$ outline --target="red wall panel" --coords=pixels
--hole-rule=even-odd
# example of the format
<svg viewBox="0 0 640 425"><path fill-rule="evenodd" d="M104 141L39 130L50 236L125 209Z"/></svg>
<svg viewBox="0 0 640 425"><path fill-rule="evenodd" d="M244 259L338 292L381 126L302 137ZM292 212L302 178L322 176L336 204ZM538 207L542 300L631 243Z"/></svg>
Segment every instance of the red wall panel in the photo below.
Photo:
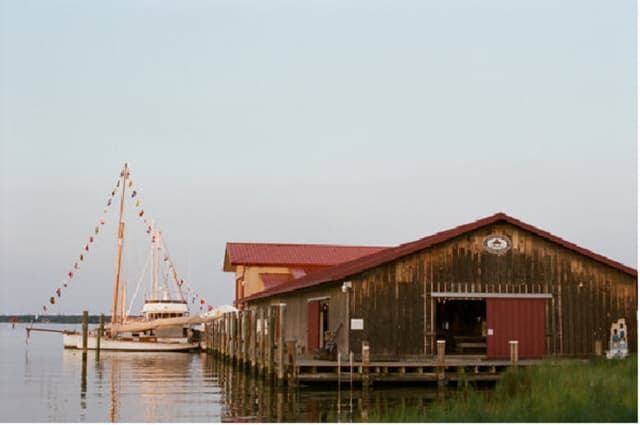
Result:
<svg viewBox="0 0 640 425"><path fill-rule="evenodd" d="M308 319L307 326L308 324L307 335L308 339L307 344L307 352L312 353L316 352L318 350L319 346L319 301L312 301L308 303Z"/></svg>
<svg viewBox="0 0 640 425"><path fill-rule="evenodd" d="M544 305L546 299L540 298L488 298L486 302L487 308L487 358L502 359L510 357L510 350L509 341L514 340L519 341L519 358L542 358L545 353Z"/></svg>

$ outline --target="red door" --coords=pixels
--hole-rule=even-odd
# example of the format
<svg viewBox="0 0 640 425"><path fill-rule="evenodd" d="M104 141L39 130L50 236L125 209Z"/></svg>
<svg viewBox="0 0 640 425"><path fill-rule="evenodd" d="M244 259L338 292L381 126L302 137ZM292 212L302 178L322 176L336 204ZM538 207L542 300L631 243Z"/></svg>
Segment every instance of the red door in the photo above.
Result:
<svg viewBox="0 0 640 425"><path fill-rule="evenodd" d="M313 353L317 351L319 347L319 301L309 301L308 304L308 327L307 334L308 338L307 345L307 350L309 353Z"/></svg>
<svg viewBox="0 0 640 425"><path fill-rule="evenodd" d="M487 325L487 358L502 359L510 357L510 348L509 341L518 340L518 358L543 358L545 351L544 307L545 303L545 298L487 298L486 303Z"/></svg>

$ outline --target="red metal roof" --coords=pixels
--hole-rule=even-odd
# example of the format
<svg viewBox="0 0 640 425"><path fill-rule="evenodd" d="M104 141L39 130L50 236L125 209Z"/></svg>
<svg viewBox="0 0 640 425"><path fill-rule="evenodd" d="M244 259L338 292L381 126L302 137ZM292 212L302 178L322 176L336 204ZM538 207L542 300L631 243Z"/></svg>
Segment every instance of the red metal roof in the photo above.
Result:
<svg viewBox="0 0 640 425"><path fill-rule="evenodd" d="M327 245L293 244L261 243L241 243L229 242L226 247L224 271L234 271L231 266L240 265L285 266L296 266L311 271L312 267L321 266L325 267L332 266L378 252L389 247L353 246Z"/></svg>
<svg viewBox="0 0 640 425"><path fill-rule="evenodd" d="M447 230L426 237L412 242L407 243L325 269L288 282L287 283L248 297L244 301L263 298L269 296L301 289L320 284L343 279L369 269L446 241L468 232L496 222L503 221L530 232L563 246L566 248L596 260L635 277L637 276L637 270L578 246L559 237L502 213L498 213L491 216Z"/></svg>

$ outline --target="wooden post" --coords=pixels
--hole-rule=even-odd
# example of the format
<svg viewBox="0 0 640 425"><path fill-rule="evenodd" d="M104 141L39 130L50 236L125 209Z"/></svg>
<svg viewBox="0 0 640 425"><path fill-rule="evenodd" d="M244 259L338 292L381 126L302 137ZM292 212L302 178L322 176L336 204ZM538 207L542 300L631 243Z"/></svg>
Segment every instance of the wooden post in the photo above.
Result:
<svg viewBox="0 0 640 425"><path fill-rule="evenodd" d="M341 353L339 350L337 353L337 373L338 391L339 396L340 394L341 374Z"/></svg>
<svg viewBox="0 0 640 425"><path fill-rule="evenodd" d="M262 309L258 309L258 319L259 323L256 328L259 329L259 333L257 329L256 361L258 366L258 372L262 373L264 365L264 357L263 344L265 329L264 317L264 313Z"/></svg>
<svg viewBox="0 0 640 425"><path fill-rule="evenodd" d="M220 353L222 358L224 358L225 354L226 344L226 323L227 319L226 314L228 313L223 313L221 317L220 324Z"/></svg>
<svg viewBox="0 0 640 425"><path fill-rule="evenodd" d="M240 340L238 337L239 332L238 331L239 326L238 325L238 320L240 316L236 310L231 317L231 357L235 365L238 361L238 348Z"/></svg>
<svg viewBox="0 0 640 425"><path fill-rule="evenodd" d="M238 359L238 341L239 343L238 334L238 321L239 315L237 312L233 312L231 318L231 352L232 360L235 365Z"/></svg>
<svg viewBox="0 0 640 425"><path fill-rule="evenodd" d="M370 353L370 349L369 345L367 341L362 341L361 355L362 361L362 367L361 371L362 375L362 379L361 379L363 387L367 387L370 383L369 378L369 373Z"/></svg>
<svg viewBox="0 0 640 425"><path fill-rule="evenodd" d="M241 360L242 348L242 312L240 311L235 313L235 331L234 335L235 343L235 354L236 364L240 364Z"/></svg>
<svg viewBox="0 0 640 425"><path fill-rule="evenodd" d="M287 369L288 381L289 386L293 386L295 382L296 376L296 367L295 363L296 357L296 340L292 339L287 341L287 360L288 365Z"/></svg>
<svg viewBox="0 0 640 425"><path fill-rule="evenodd" d="M243 327L244 331L243 340L243 361L246 365L250 363L249 352L250 345L251 325L251 310L244 310L244 323Z"/></svg>
<svg viewBox="0 0 640 425"><path fill-rule="evenodd" d="M273 305L269 307L268 316L268 330L269 328L268 337L267 360L267 368L268 374L272 374L274 370L274 355L276 340L275 332L276 328L276 319L276 310L277 306Z"/></svg>
<svg viewBox="0 0 640 425"><path fill-rule="evenodd" d="M222 329L223 317L222 315L217 319L216 324L216 347L218 356L221 357L222 355Z"/></svg>
<svg viewBox="0 0 640 425"><path fill-rule="evenodd" d="M222 333L223 337L223 357L227 358L228 352L228 339L229 317L229 313L224 313L224 320Z"/></svg>
<svg viewBox="0 0 640 425"><path fill-rule="evenodd" d="M213 334L212 336L213 340L213 346L214 354L217 354L219 349L218 342L218 337L219 333L218 326L219 322L219 318L217 318L212 322Z"/></svg>
<svg viewBox="0 0 640 425"><path fill-rule="evenodd" d="M353 359L354 357L353 352L350 352L349 355L349 363L350 385L350 389L352 392L353 382Z"/></svg>
<svg viewBox="0 0 640 425"><path fill-rule="evenodd" d="M602 356L603 353L602 342L601 340L596 340L594 346L594 352L596 356Z"/></svg>
<svg viewBox="0 0 640 425"><path fill-rule="evenodd" d="M446 386L445 358L445 354L446 340L437 340L437 357L438 371L437 375L438 381L438 387L441 388Z"/></svg>
<svg viewBox="0 0 640 425"><path fill-rule="evenodd" d="M250 362L251 368L255 370L257 364L256 360L257 350L257 319L256 315L253 311L249 311L250 325L249 323L250 329L250 352L249 354L250 358Z"/></svg>
<svg viewBox="0 0 640 425"><path fill-rule="evenodd" d="M99 330L97 335L96 348L96 358L100 358L99 357L101 346L101 338L104 332L104 314L100 314L99 319Z"/></svg>
<svg viewBox="0 0 640 425"><path fill-rule="evenodd" d="M255 357L256 367L258 372L262 372L262 334L264 331L264 323L262 309L258 308L256 311L256 351L254 355Z"/></svg>
<svg viewBox="0 0 640 425"><path fill-rule="evenodd" d="M279 318L279 329L277 343L277 358L278 366L277 373L278 383L284 383L285 371L284 363L285 355L285 330L286 308L286 304L281 303L277 307L277 314Z"/></svg>
<svg viewBox="0 0 640 425"><path fill-rule="evenodd" d="M205 328L207 331L207 339L208 337L207 346L207 352L209 353L213 353L214 347L214 322L210 321L205 324Z"/></svg>
<svg viewBox="0 0 640 425"><path fill-rule="evenodd" d="M86 353L88 348L88 312L89 311L85 310L82 315L82 349L83 353Z"/></svg>
<svg viewBox="0 0 640 425"><path fill-rule="evenodd" d="M215 338L216 354L220 357L222 353L222 349L221 330L222 316L220 316L216 319L215 324Z"/></svg>
<svg viewBox="0 0 640 425"><path fill-rule="evenodd" d="M228 359L231 357L232 347L231 331L232 315L234 313L227 313L225 332L225 354Z"/></svg>
<svg viewBox="0 0 640 425"><path fill-rule="evenodd" d="M510 347L510 355L511 365L513 368L517 368L518 364L518 345L519 345L518 341L509 341Z"/></svg>

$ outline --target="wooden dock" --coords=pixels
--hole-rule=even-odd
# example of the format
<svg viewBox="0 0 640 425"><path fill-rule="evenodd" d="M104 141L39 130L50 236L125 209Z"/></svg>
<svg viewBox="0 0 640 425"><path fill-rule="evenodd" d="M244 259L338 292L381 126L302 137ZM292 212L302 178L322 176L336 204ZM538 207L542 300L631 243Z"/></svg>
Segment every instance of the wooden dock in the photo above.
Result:
<svg viewBox="0 0 640 425"><path fill-rule="evenodd" d="M286 304L272 305L266 314L252 319L250 310L227 313L206 324L202 347L209 353L225 359L239 367L247 368L260 375L275 379L279 384L346 383L368 386L378 383L398 383L407 382L432 383L442 386L464 380L470 382L493 382L498 380L501 373L511 366L529 366L538 360L517 360L517 346L515 356L510 360L488 360L482 355L444 355L444 340L438 343L438 355L418 360L390 361L368 361L368 351L363 350L360 360L355 361L353 353L346 359L340 357L335 361L313 359L297 355L295 341L284 341L286 321Z"/></svg>

